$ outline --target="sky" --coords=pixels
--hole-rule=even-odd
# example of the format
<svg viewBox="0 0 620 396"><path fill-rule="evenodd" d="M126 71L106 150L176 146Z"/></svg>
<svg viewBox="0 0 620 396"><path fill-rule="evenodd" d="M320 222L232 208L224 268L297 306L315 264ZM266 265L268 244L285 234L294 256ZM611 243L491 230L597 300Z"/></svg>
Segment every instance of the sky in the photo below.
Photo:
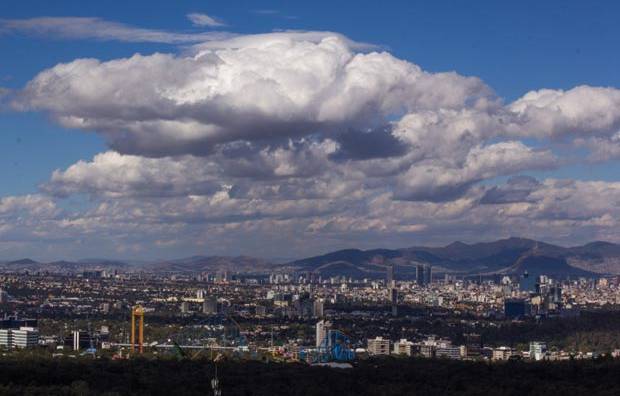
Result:
<svg viewBox="0 0 620 396"><path fill-rule="evenodd" d="M0 260L27 257L43 260L88 258L159 259L199 254L297 258L343 248L401 247L484 241L515 235L573 246L595 240L619 241L618 224L620 217L620 72L620 28L614 19L620 8L615 2L558 1L482 2L443 1L269 2L246 1L102 2L21 0L0 3Z"/></svg>

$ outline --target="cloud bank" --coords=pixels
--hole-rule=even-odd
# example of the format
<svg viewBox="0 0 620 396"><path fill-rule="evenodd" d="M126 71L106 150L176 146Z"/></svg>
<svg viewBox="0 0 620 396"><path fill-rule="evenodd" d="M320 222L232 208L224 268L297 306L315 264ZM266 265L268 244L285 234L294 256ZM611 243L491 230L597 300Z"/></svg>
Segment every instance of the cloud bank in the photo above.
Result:
<svg viewBox="0 0 620 396"><path fill-rule="evenodd" d="M303 255L346 246L406 246L421 242L440 243L458 239L475 240L520 235L565 242L596 239L620 240L615 230L620 213L620 186L613 182L534 178L535 172L555 170L575 161L607 161L619 157L620 92L617 88L581 86L566 90L537 89L508 104L480 79L452 72L432 73L390 54L331 32L280 32L202 40L185 53L158 53L111 60L77 59L40 72L12 98L15 111L41 111L63 126L99 134L109 143L109 150L54 172L36 196L6 198L0 202L0 231L8 240L30 241L51 246L62 236L86 245L95 241L121 254L168 251L206 251L220 254L245 252L267 256ZM69 210L61 203L87 196L86 208ZM22 213L33 201L45 209L42 213Z"/></svg>

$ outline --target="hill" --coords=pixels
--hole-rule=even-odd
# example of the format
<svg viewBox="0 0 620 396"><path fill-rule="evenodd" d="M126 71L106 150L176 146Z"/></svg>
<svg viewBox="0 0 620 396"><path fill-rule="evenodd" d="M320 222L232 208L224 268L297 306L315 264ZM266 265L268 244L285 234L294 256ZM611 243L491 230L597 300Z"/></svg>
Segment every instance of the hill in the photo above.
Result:
<svg viewBox="0 0 620 396"><path fill-rule="evenodd" d="M597 276L597 274L620 274L620 245L604 242L594 242L581 246L567 248L529 239L513 237L496 241L471 244L457 242L441 247L427 247L419 246L401 249L377 249L369 250L347 249L291 262L281 266L282 269L311 272L330 277L335 273L334 268L341 268L340 275L356 277L363 275L367 277L384 277L388 265L394 265L396 277L411 278L415 273L415 267L419 264L429 264L433 266L435 273L482 274L520 274L527 270L531 274L545 273L550 275L571 276Z"/></svg>

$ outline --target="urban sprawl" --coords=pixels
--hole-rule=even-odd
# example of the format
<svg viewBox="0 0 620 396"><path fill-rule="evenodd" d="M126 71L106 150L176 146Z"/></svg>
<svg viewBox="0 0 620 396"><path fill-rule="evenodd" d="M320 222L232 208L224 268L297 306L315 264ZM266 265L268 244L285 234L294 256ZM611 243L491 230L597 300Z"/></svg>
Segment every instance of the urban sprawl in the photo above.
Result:
<svg viewBox="0 0 620 396"><path fill-rule="evenodd" d="M577 319L586 312L595 312L614 307L620 302L620 279L616 277L556 279L541 275L459 277L448 274L434 274L431 266L419 264L415 279L401 280L389 264L384 279L353 279L336 276L326 279L311 273L236 274L225 271L195 274L161 274L88 271L76 274L6 273L0 276L0 320L0 347L4 355L26 353L65 358L108 356L117 360L138 356L175 356L182 359L201 356L298 362L346 367L353 361L379 355L412 356L431 358L498 361L513 360L560 360L594 358L601 355L619 356L620 350L609 346L587 350L579 346L568 348L543 339L513 340L493 336L514 325L544 326L549 321Z"/></svg>

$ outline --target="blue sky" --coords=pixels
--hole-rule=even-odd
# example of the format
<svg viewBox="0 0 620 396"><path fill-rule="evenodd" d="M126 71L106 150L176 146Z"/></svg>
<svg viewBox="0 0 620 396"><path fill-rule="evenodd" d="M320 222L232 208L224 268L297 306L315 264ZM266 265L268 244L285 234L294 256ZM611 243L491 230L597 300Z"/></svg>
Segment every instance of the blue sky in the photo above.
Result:
<svg viewBox="0 0 620 396"><path fill-rule="evenodd" d="M358 42L374 44L394 57L417 65L431 73L455 71L459 76L476 76L507 104L520 98L527 92L540 89L567 90L582 85L593 87L620 87L620 55L617 50L620 38L620 26L617 22L620 4L612 2L561 1L477 2L453 1L328 2L246 1L184 1L164 2L142 1L114 1L100 2L66 1L55 2L22 0L1 2L0 19L6 22L41 17L93 17L131 27L193 35L207 31L228 32L241 35L291 30L336 32ZM0 198L42 193L41 185L47 183L54 169L62 171L81 160L88 161L111 148L129 154L105 139L111 136L99 126L74 129L61 126L54 118L57 114L48 107L18 112L10 103L0 104ZM188 45L102 40L74 36L67 38L57 34L39 34L0 26L0 86L17 95L41 71L82 58L93 58L104 61L130 57L137 52L147 56L157 52L183 57ZM611 147L611 143L583 141L571 131L571 135L555 134L550 138L524 134L517 139L533 150L546 150L558 157L561 164L517 168L515 172L492 172L463 183L458 191L477 185L490 187L501 184L514 175L530 175L540 180L557 179L616 182L619 168L617 159L612 155L596 161L585 159L594 144ZM61 208L77 210L110 197L105 191L96 196L88 190L53 195L53 201ZM331 235L319 238L312 250L327 250L339 244L372 245L372 237L349 238ZM207 14L223 23L220 27L194 26L185 16L189 13ZM406 244L410 235L386 236L381 240L393 245ZM258 242L248 240L247 247L224 248L224 253L245 253ZM575 241L592 231L586 227L580 233L563 235L559 240ZM177 248L154 253L173 256L189 249L183 245ZM46 246L51 257L65 254L50 242ZM597 131L596 135L613 142L613 130ZM488 144L508 139L503 135L479 143ZM436 236L420 239L436 243L445 242ZM19 255L20 250L12 245L6 252ZM121 248L108 256L130 254ZM261 254L268 255L280 248L275 245ZM94 249L84 249L82 254L101 253ZM614 236L608 229L601 236ZM388 191L396 191L397 187L385 186ZM541 231L533 235L550 237ZM153 153L137 153L149 158ZM191 248L200 253L202 247Z"/></svg>
<svg viewBox="0 0 620 396"><path fill-rule="evenodd" d="M94 16L147 28L186 31L197 31L185 17L188 12L205 12L225 20L229 30L242 33L259 33L282 29L327 30L340 32L356 40L382 45L399 58L411 60L429 71L452 71L480 77L508 101L530 90L543 87L566 89L577 85L620 86L620 55L616 49L620 40L620 26L617 22L620 4L612 2L561 1L480 2L447 1L391 1L386 5L371 1L342 2L324 1L306 2L198 1L155 2L138 0L97 2L4 1L0 8L2 18L12 19L46 16ZM106 147L99 136L64 129L49 123L45 116L37 114L1 114L0 119L0 179L0 195L32 193L46 180L52 170L65 167L79 159L89 157ZM0 50L4 55L0 67L0 86L19 89L41 70L80 57L94 57L102 60L130 56L135 52L148 53L174 50L172 45L51 39L13 34L0 35ZM606 179L612 179L619 168L608 164L595 170ZM575 175L587 174L592 169L579 166L570 171Z"/></svg>

